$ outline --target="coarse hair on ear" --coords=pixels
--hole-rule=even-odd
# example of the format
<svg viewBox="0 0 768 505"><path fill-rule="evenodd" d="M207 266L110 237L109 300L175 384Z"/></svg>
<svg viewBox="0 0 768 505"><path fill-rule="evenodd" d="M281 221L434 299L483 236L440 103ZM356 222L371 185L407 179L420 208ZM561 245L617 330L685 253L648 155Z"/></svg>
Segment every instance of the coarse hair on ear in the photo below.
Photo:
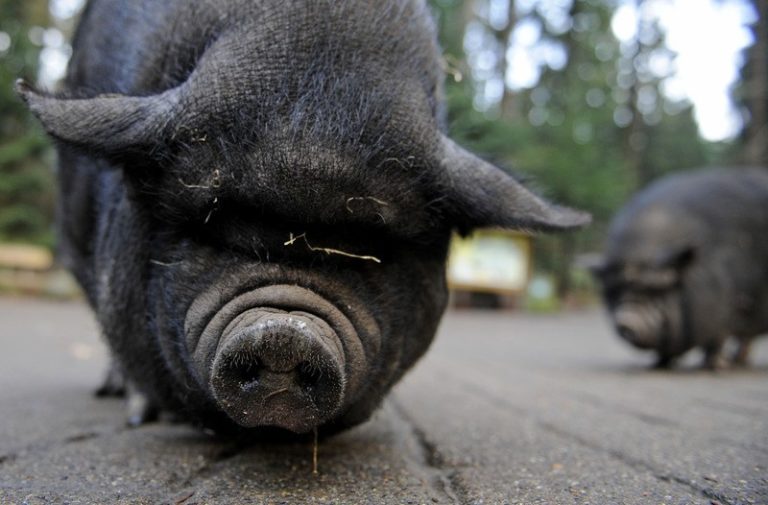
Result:
<svg viewBox="0 0 768 505"><path fill-rule="evenodd" d="M230 51L227 40L222 38L207 49L198 60L194 69L185 80L174 87L151 94L104 93L93 96L62 96L37 90L20 78L16 83L16 92L39 120L50 136L66 144L107 156L134 152L143 154L150 153L156 148L176 141L187 142L187 136L198 136L209 128L212 114L237 110L243 97L235 93L226 96L223 101L215 86L228 85L239 88L239 82L224 82L220 79L222 54ZM248 75L232 72L239 79L246 79ZM84 90L69 90L81 94Z"/></svg>
<svg viewBox="0 0 768 505"><path fill-rule="evenodd" d="M50 136L64 143L104 154L118 153L135 150L139 151L156 144L168 134L168 125L172 122L179 104L181 88L174 88L156 95L146 96L130 96L118 94L107 94L86 98L62 98L35 90L23 80L19 79L15 86L16 91L37 118Z"/></svg>
<svg viewBox="0 0 768 505"><path fill-rule="evenodd" d="M528 189L509 174L469 152L441 134L438 149L439 163L448 180L448 198L457 228L463 232L480 227L498 227L518 230L541 231L552 231L565 230L585 226L591 222L591 216L587 213L552 204L548 202Z"/></svg>

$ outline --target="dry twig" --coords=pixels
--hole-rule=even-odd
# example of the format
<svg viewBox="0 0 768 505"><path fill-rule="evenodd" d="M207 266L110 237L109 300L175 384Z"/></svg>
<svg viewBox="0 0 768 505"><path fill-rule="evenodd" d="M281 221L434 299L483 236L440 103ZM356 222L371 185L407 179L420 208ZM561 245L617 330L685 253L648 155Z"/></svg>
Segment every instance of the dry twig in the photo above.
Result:
<svg viewBox="0 0 768 505"><path fill-rule="evenodd" d="M302 239L308 248L313 251L319 251L328 254L335 254L347 257L371 261L381 264L381 260L375 256L365 255L359 255L332 248L316 247L312 246L308 241L306 237L306 232L294 237L293 233L289 234L289 240L284 243L284 246L293 245L297 240Z"/></svg>

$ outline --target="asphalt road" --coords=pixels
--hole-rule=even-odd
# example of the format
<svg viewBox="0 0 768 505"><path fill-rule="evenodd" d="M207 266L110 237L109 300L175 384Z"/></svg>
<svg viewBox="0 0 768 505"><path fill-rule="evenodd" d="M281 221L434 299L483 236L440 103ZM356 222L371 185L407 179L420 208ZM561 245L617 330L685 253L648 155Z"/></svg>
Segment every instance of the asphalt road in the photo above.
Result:
<svg viewBox="0 0 768 505"><path fill-rule="evenodd" d="M599 311L542 316L515 313L449 312L430 353L404 380L370 422L319 444L319 475L313 475L311 442L240 447L183 425L161 422L134 429L126 429L120 400L97 400L90 395L104 371L105 353L89 311L80 304L0 299L0 504L351 504L768 504L768 338L756 344L752 370L709 373L690 368L696 357L692 355L683 368L672 372L648 371L650 358L624 346L612 335Z"/></svg>

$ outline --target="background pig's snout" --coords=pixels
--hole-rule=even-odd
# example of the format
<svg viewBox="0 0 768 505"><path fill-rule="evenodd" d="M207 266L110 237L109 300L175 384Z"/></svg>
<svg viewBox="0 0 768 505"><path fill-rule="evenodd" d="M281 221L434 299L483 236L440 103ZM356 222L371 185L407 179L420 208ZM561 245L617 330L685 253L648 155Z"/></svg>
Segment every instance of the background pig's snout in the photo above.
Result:
<svg viewBox="0 0 768 505"><path fill-rule="evenodd" d="M639 348L654 348L659 338L658 334L660 330L658 318L656 313L639 306L634 305L629 307L622 307L617 310L614 315L614 323L617 333L625 340Z"/></svg>
<svg viewBox="0 0 768 505"><path fill-rule="evenodd" d="M265 308L254 308L246 311L232 321L223 332L213 362L210 378L210 387L221 408L236 422L244 427L277 426L299 433L308 431L332 417L342 404L345 387L345 357L341 342L332 328L324 321L316 316L301 312L286 312Z"/></svg>
<svg viewBox="0 0 768 505"><path fill-rule="evenodd" d="M617 325L617 331L620 336L629 342L633 342L637 340L637 335L635 330L630 326L621 323Z"/></svg>

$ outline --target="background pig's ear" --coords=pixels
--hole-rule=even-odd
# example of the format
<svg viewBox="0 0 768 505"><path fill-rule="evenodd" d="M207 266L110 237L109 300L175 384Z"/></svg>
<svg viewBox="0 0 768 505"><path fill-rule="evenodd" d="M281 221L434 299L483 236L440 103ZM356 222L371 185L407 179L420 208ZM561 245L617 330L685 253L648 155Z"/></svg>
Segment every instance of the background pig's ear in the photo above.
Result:
<svg viewBox="0 0 768 505"><path fill-rule="evenodd" d="M139 97L114 94L97 96L92 98L60 98L37 92L23 80L17 80L16 90L42 124L45 130L53 137L64 142L106 154L129 151L156 144L161 141L163 134L179 98L178 87L158 95Z"/></svg>
<svg viewBox="0 0 768 505"><path fill-rule="evenodd" d="M504 171L470 153L446 137L441 135L440 163L450 180L450 202L458 219L457 227L463 231L478 227L499 227L537 231L562 230L583 226L591 222L591 216L586 213L550 204L526 188Z"/></svg>

